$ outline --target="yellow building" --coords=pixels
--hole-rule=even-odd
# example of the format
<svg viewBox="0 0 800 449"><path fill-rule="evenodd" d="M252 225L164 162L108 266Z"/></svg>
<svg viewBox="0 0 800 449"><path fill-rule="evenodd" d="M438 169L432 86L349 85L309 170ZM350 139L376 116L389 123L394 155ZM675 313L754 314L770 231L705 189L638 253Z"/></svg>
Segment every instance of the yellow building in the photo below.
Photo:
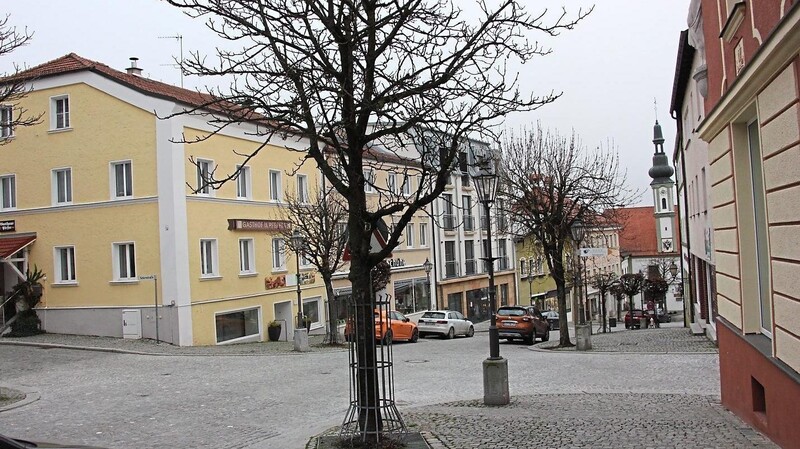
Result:
<svg viewBox="0 0 800 449"><path fill-rule="evenodd" d="M172 114L203 105L210 97L141 77L141 70L134 66L123 72L73 54L68 55L22 72L32 92L19 105L34 113L45 113L40 124L12 130L0 154L0 183L3 200L0 204L0 260L3 266L0 289L7 293L28 267L39 266L48 276L38 313L47 332L155 338L180 345L201 345L265 340L267 324L273 320L284 320L284 332L291 332L297 304L294 255L284 253L281 232L286 228L278 207L286 194L303 194L318 181L318 170L308 163L292 178L287 174L301 159L304 141L274 141L247 163L237 178L215 189L201 182L210 176L234 173L243 160L233 152L249 153L263 142L253 135L257 125L249 123L229 127L212 136L208 118ZM312 329L324 328L324 288L311 267L301 265L303 313L313 320ZM183 144L197 137L209 137L199 143Z"/></svg>

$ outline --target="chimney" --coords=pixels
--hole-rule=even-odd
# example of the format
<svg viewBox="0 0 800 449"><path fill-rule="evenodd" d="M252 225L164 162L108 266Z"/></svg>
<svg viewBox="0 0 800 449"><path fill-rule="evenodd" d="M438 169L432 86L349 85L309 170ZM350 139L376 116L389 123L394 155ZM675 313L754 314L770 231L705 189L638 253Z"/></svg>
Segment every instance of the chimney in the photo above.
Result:
<svg viewBox="0 0 800 449"><path fill-rule="evenodd" d="M142 72L142 69L137 66L138 57L130 57L131 66L130 67L126 69L127 74L138 76L141 76Z"/></svg>

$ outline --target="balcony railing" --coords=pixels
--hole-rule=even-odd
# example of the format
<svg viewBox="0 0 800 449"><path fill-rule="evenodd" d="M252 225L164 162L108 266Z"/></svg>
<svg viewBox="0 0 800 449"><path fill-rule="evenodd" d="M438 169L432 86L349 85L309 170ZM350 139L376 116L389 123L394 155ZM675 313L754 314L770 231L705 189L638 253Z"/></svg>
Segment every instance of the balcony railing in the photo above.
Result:
<svg viewBox="0 0 800 449"><path fill-rule="evenodd" d="M462 186L467 187L469 187L471 182L470 175L466 173L462 173L461 177L462 185Z"/></svg>
<svg viewBox="0 0 800 449"><path fill-rule="evenodd" d="M445 264L445 277L448 278L457 277L458 275L458 262L454 261L446 261Z"/></svg>
<svg viewBox="0 0 800 449"><path fill-rule="evenodd" d="M507 256L502 256L497 258L498 260L498 269L501 270L508 270L509 268L509 260Z"/></svg>
<svg viewBox="0 0 800 449"><path fill-rule="evenodd" d="M465 262L465 274L468 275L476 274L476 263L475 259L467 259Z"/></svg>
<svg viewBox="0 0 800 449"><path fill-rule="evenodd" d="M474 216L470 215L465 215L464 218L464 230L468 232L474 231L475 224L474 221Z"/></svg>
<svg viewBox="0 0 800 449"><path fill-rule="evenodd" d="M455 229L455 224L456 220L455 219L455 215L451 214L444 214L443 217L443 229L446 230L451 231Z"/></svg>
<svg viewBox="0 0 800 449"><path fill-rule="evenodd" d="M481 214L480 221L481 230L485 230L484 231L488 229L488 217Z"/></svg>

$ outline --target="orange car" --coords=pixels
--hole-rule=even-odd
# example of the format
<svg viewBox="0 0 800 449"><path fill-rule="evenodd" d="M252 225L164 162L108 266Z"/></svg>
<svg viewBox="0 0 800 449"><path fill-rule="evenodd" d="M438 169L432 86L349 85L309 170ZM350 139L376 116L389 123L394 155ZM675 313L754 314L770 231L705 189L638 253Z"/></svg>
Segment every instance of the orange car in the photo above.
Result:
<svg viewBox="0 0 800 449"><path fill-rule="evenodd" d="M419 332L416 324L402 314L396 311L390 311L387 319L386 312L380 312L376 310L374 313L375 323L375 338L382 343L388 343L397 340L403 340L417 343L419 336ZM352 321L350 318L345 325L345 339L351 342L352 334Z"/></svg>

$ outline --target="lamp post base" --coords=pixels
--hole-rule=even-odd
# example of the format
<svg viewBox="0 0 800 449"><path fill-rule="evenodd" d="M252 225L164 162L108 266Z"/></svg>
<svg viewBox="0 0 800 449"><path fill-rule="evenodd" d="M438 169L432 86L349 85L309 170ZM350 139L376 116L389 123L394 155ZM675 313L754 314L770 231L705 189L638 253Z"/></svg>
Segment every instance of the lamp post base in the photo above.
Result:
<svg viewBox="0 0 800 449"><path fill-rule="evenodd" d="M490 358L483 361L483 371L484 405L507 405L510 401L508 378L508 362L505 358L492 359Z"/></svg>
<svg viewBox="0 0 800 449"><path fill-rule="evenodd" d="M576 349L579 351L586 351L592 349L591 338L591 332L592 328L591 324L579 324L575 326L576 344L577 344Z"/></svg>
<svg viewBox="0 0 800 449"><path fill-rule="evenodd" d="M310 351L309 343L308 338L308 331L304 328L302 329L295 329L293 338L294 346L294 351L299 352L306 352Z"/></svg>

